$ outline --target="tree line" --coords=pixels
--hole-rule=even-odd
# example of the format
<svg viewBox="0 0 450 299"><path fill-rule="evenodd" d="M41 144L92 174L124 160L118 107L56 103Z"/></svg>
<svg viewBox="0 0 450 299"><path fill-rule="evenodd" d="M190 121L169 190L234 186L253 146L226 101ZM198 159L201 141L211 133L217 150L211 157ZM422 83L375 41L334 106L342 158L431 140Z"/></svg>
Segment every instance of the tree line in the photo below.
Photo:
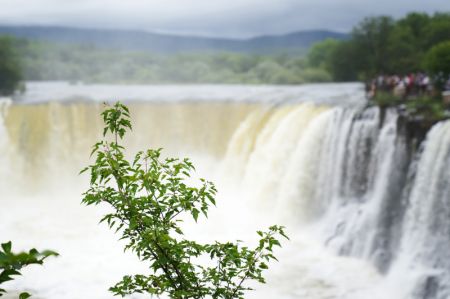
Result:
<svg viewBox="0 0 450 299"><path fill-rule="evenodd" d="M329 39L314 45L308 53L308 60L310 67L326 70L334 81L367 81L381 74L397 74L404 75L413 72L426 71L433 75L444 77L450 75L450 13L438 13L431 15L424 13L410 13L403 18L396 20L388 16L372 17L366 18L354 27L348 40L340 41Z"/></svg>
<svg viewBox="0 0 450 299"><path fill-rule="evenodd" d="M0 37L0 94L9 94L19 87L19 80L42 81L60 80L89 83L160 84L168 83L251 84L297 84L319 82L367 81L381 74L406 74L412 72L425 71L445 79L450 73L450 13L437 13L433 15L422 13L411 13L399 20L384 16L367 18L354 27L348 40L328 39L315 44L307 53L281 53L269 55L260 55L225 52L194 52L166 55L147 52L125 51L100 48L86 44L74 45L32 41L7 37Z"/></svg>
<svg viewBox="0 0 450 299"><path fill-rule="evenodd" d="M146 52L106 49L88 45L61 44L23 40L15 40L15 47L22 61L22 67L23 75L26 80L39 81L60 80L90 83L159 84L170 83L185 83L268 84L298 84L312 82L323 82L332 80L326 70L309 67L304 54L281 53L272 55L263 55L226 52L189 52L177 54L161 54Z"/></svg>

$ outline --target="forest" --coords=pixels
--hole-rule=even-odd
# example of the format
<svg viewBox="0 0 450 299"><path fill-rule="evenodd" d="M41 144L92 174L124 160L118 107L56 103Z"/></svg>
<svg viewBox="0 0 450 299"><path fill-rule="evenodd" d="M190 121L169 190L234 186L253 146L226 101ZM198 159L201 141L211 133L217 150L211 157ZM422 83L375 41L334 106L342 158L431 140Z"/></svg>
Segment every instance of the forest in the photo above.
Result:
<svg viewBox="0 0 450 299"><path fill-rule="evenodd" d="M367 81L381 74L395 74L404 75L411 72L426 71L445 81L450 73L450 13L437 13L433 15L422 13L411 13L398 20L385 16L366 18L354 27L348 39L326 39L313 45L309 50L290 51L267 54L242 53L210 51L167 54L145 51L135 51L103 48L89 44L77 44L55 43L16 38L2 38L0 48L9 45L9 50L0 50L1 55L7 55L13 49L15 59L2 59L3 69L18 69L12 65L19 59L21 72L10 72L14 80L43 81L61 80L80 83L164 84L168 83L201 84L297 84L319 82ZM15 84L9 83L9 89Z"/></svg>
<svg viewBox="0 0 450 299"><path fill-rule="evenodd" d="M366 18L353 28L350 39L344 41L328 40L315 44L311 49L308 55L308 62L311 67L325 70L334 81L367 81L381 74L395 74L404 75L413 72L424 71L444 77L450 74L450 23L450 13L437 13L431 16L424 13L411 13L398 20L386 16Z"/></svg>

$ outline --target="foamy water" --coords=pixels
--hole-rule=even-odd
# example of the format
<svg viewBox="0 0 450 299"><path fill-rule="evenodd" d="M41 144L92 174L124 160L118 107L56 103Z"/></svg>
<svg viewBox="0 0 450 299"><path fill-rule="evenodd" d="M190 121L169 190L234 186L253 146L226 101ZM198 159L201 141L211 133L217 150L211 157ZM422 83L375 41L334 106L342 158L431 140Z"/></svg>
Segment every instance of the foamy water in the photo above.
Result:
<svg viewBox="0 0 450 299"><path fill-rule="evenodd" d="M4 285L10 293L7 298L14 298L14 291L30 291L37 298L112 298L107 289L124 275L146 273L146 265L131 254L123 252L123 243L104 225L97 225L105 207L85 207L80 205L82 191L87 188L88 177L76 175L89 161L90 146L100 138L102 124L98 116L103 108L99 102L117 94L129 101L135 128L125 142L131 152L149 147L163 147L168 155L192 157L197 168L197 175L213 181L219 186L218 207L211 210L209 219L200 220L199 224L186 223L187 235L200 241L241 239L256 242L254 231L276 223L287 225L290 238L276 253L280 263L271 263L266 285L255 285L256 291L248 294L248 298L318 298L368 299L447 298L449 265L442 262L449 237L444 234L450 227L444 217L448 204L448 174L445 170L449 157L448 123L437 125L429 135L421 154L410 155L397 123L397 115L390 110L382 123L377 108L363 109L365 100L360 85L318 85L298 87L192 86L71 86L58 83L33 84L18 104L3 104L0 125L0 198L1 240L12 240L16 249L35 248L57 250L62 256L49 259L44 267L32 266L23 271L23 276ZM428 205L421 209L420 199L425 193ZM432 219L436 209L442 211L442 218ZM438 232L430 236L429 229Z"/></svg>

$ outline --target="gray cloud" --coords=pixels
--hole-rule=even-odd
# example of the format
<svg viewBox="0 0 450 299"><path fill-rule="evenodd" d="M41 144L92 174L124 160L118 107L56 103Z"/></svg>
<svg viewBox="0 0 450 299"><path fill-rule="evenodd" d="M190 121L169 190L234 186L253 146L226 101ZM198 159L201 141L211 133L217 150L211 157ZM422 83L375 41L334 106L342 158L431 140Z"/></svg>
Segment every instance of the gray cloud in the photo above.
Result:
<svg viewBox="0 0 450 299"><path fill-rule="evenodd" d="M171 32L175 33L241 37L264 34L276 34L305 29L328 29L342 31L348 31L365 16L385 14L400 17L411 11L423 11L431 13L438 11L450 11L450 1L446 0L286 0L126 0L4 0L0 0L0 24L28 24L133 29Z"/></svg>

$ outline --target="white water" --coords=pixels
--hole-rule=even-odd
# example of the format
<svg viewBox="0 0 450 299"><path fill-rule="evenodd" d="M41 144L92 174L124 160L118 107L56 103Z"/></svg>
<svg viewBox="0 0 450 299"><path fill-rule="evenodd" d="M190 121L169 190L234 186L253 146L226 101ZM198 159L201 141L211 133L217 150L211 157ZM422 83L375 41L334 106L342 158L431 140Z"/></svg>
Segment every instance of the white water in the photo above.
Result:
<svg viewBox="0 0 450 299"><path fill-rule="evenodd" d="M393 298L448 298L450 287L450 178L448 167L450 160L450 123L437 124L428 135L421 154L411 153L394 111L387 112L381 124L379 111L374 108L362 110L363 98L359 85L320 85L300 87L253 87L205 86L124 88L103 86L85 87L35 83L21 101L41 103L32 105L3 105L0 126L0 205L0 240L13 240L18 249L31 247L56 249L62 256L48 261L45 266L26 269L23 276L5 286L7 290L28 290L38 298L112 298L106 289L126 274L145 273L145 267L134 256L122 253L122 246L105 226L96 225L102 210L80 206L80 194L86 187L87 177L76 177L77 170L88 163L89 146L99 138L101 127L98 115L102 108L99 104L74 102L78 96L100 100L115 93L140 101L131 105L135 127L126 144L133 150L163 146L169 154L192 157L200 175L216 182L219 189L219 206L210 213L210 219L195 226L187 222L187 229L199 240L222 239L241 239L254 241L254 230L279 222L288 226L290 238L278 252L280 263L271 264L267 285L259 286L248 298ZM45 92L56 93L62 101L69 98L72 102L46 103Z"/></svg>

